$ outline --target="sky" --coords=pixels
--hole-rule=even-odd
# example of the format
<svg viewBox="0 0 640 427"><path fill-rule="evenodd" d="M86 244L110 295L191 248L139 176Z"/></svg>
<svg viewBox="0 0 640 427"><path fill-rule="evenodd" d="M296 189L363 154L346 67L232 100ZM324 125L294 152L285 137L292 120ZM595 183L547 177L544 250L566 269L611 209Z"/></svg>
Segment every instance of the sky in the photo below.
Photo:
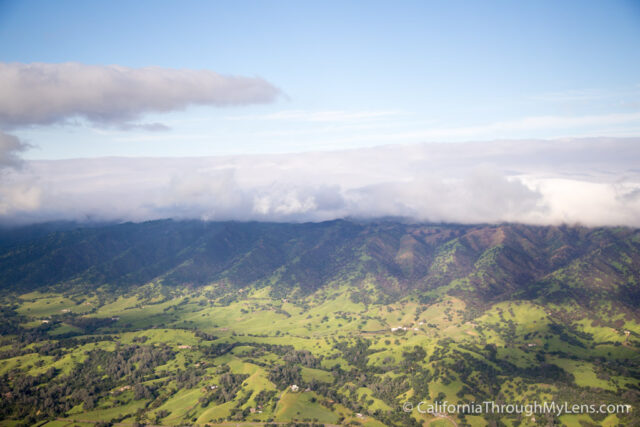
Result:
<svg viewBox="0 0 640 427"><path fill-rule="evenodd" d="M638 200L640 147L640 4L636 1L537 1L533 2L469 1L364 2L209 1L0 1L0 223L33 222L60 219L144 220L166 216L215 219L320 220L346 216L405 216L426 221L560 223L640 226ZM486 179L491 188L488 195L473 186ZM613 149L623 151L624 157L602 155ZM376 169L362 164L365 157Z"/></svg>

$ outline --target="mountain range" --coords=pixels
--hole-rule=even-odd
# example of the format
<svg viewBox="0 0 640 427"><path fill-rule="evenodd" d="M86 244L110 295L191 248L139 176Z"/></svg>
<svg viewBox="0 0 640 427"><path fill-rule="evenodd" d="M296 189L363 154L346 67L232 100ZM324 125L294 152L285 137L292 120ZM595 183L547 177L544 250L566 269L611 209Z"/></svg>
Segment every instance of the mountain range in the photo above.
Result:
<svg viewBox="0 0 640 427"><path fill-rule="evenodd" d="M533 226L514 224L486 225L415 224L394 221L363 222L344 220L315 223L212 222L162 220L150 222L81 226L63 225L33 226L3 231L0 235L0 286L5 289L34 289L47 286L102 285L124 287L156 282L172 286L196 286L218 283L237 288L270 285L284 294L294 292L307 294L333 282L347 283L357 288L365 281L373 283L381 295L394 299L411 292L424 293L446 288L448 293L461 296L469 303L478 305L514 298L575 299L586 306L599 301L613 301L623 309L637 309L640 303L640 230L627 228L587 228L579 226Z"/></svg>

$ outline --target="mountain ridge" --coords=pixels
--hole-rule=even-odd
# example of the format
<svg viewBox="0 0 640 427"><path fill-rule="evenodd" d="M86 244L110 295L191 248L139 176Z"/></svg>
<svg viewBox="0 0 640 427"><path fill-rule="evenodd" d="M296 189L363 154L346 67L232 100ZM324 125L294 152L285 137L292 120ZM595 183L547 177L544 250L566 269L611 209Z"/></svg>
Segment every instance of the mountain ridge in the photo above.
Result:
<svg viewBox="0 0 640 427"><path fill-rule="evenodd" d="M186 285L197 286L220 282L236 287L276 285L285 293L297 290L304 293L312 292L336 280L358 287L364 279L372 280L380 291L392 297L410 292L424 293L446 287L469 302L495 301L517 295L530 298L577 291L585 302L607 292L619 297L620 302L637 307L640 300L637 279L640 275L640 230L622 227L610 228L589 228L577 226L535 226L516 224L483 225L411 224L391 221L367 222L340 220L317 223L214 222L159 220L146 222L76 228L50 232L42 236L0 245L0 287L6 289L36 289L43 286L62 285L96 285L131 286L154 282L175 286ZM565 288L559 291L552 287L561 282Z"/></svg>

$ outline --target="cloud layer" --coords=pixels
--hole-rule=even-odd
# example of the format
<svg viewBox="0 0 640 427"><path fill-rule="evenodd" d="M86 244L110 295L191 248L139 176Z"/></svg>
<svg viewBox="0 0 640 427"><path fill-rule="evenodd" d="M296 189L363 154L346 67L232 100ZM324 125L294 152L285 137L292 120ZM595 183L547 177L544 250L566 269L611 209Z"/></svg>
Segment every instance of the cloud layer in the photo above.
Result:
<svg viewBox="0 0 640 427"><path fill-rule="evenodd" d="M30 146L17 137L0 131L0 172L3 168L10 167L16 167L21 164L21 158L18 156Z"/></svg>
<svg viewBox="0 0 640 427"><path fill-rule="evenodd" d="M273 102L280 93L278 89L264 79L222 75L206 70L171 69L155 67L131 68L114 65L103 66L74 63L49 64L45 63L24 64L20 63L0 63L0 127L6 130L31 125L45 125L83 118L96 124L126 128L139 127L154 130L163 129L161 123L141 124L134 123L144 114L180 110L192 105L229 106Z"/></svg>
<svg viewBox="0 0 640 427"><path fill-rule="evenodd" d="M344 151L295 154L194 158L106 158L29 162L21 169L8 172L0 184L0 221L6 223L31 222L62 219L83 220L142 220L171 217L222 220L315 221L351 216L365 218L400 216L422 221L471 223L508 221L535 224L581 223L587 225L626 225L640 227L640 138L615 139L595 138L572 140L530 140L390 146Z"/></svg>

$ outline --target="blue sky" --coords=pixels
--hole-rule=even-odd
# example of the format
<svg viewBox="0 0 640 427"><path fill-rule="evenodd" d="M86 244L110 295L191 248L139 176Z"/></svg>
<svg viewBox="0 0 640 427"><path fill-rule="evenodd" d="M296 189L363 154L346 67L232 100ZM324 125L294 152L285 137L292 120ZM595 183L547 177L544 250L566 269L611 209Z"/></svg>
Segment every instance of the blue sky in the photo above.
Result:
<svg viewBox="0 0 640 427"><path fill-rule="evenodd" d="M0 1L0 62L43 63L77 62L82 64L210 70L227 75L260 77L282 91L273 102L230 107L193 106L177 111L143 114L140 121L166 124L171 129L159 132L100 125L83 119L62 123L21 127L10 131L33 146L23 154L26 159L53 159L108 156L192 156L226 154L300 152L422 142L598 136L640 135L640 3L631 1L441 2L293 2L273 1L194 2L142 1L131 2L57 1Z"/></svg>

